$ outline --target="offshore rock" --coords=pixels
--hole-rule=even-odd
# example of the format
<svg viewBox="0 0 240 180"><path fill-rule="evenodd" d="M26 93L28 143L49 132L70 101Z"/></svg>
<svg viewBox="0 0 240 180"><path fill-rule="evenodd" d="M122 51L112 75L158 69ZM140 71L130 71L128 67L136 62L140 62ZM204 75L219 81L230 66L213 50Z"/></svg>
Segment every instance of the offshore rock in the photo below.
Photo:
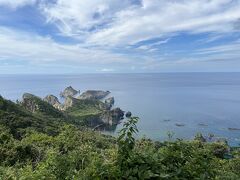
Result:
<svg viewBox="0 0 240 180"><path fill-rule="evenodd" d="M125 116L128 118L130 118L132 115L133 114L129 111L128 111Z"/></svg>

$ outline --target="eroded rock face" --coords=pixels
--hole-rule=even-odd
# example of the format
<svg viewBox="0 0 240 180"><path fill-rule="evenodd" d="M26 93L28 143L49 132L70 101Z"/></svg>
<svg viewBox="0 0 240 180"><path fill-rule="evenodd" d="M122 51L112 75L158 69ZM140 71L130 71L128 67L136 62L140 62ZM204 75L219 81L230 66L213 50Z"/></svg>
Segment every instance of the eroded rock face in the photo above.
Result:
<svg viewBox="0 0 240 180"><path fill-rule="evenodd" d="M119 108L115 108L115 109L104 111L100 116L101 121L105 124L108 125L112 126L113 125L118 124L119 120L123 119L124 115L124 111L123 111Z"/></svg>
<svg viewBox="0 0 240 180"><path fill-rule="evenodd" d="M34 113L35 112L39 110L39 108L40 108L38 103L37 102L38 100L42 100L40 98L32 94L28 93L24 93L22 97L21 105L24 107L28 110Z"/></svg>
<svg viewBox="0 0 240 180"><path fill-rule="evenodd" d="M114 101L114 97L111 97L105 100L105 105L106 103L107 109L109 109L110 110L114 104L115 100Z"/></svg>
<svg viewBox="0 0 240 180"><path fill-rule="evenodd" d="M47 102L51 105L57 109L62 110L63 108L63 107L56 96L52 95L47 95L43 100Z"/></svg>
<svg viewBox="0 0 240 180"><path fill-rule="evenodd" d="M78 91L73 88L71 87L73 86L70 86L66 88L65 89L64 91L60 93L60 96L65 98L70 97L72 97L79 93L81 91Z"/></svg>
<svg viewBox="0 0 240 180"><path fill-rule="evenodd" d="M93 90L89 90L81 94L78 98L79 99L94 99L98 100L102 99L107 96L110 92L109 91Z"/></svg>
<svg viewBox="0 0 240 180"><path fill-rule="evenodd" d="M63 110L65 110L75 105L79 100L75 98L68 96L65 100L63 107Z"/></svg>

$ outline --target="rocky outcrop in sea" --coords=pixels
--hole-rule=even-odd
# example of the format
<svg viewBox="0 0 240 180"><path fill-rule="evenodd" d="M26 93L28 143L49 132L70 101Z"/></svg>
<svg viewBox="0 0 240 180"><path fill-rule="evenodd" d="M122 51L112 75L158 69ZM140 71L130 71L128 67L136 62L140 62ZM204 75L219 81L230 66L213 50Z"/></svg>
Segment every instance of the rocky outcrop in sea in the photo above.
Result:
<svg viewBox="0 0 240 180"><path fill-rule="evenodd" d="M133 114L129 111L128 111L125 116L128 118L130 118L132 115Z"/></svg>

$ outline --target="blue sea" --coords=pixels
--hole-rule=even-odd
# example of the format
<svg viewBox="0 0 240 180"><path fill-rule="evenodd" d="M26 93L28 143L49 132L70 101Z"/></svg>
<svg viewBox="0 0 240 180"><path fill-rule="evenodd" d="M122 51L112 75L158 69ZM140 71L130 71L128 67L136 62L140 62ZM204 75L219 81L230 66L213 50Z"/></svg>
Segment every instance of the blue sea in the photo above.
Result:
<svg viewBox="0 0 240 180"><path fill-rule="evenodd" d="M90 74L68 75L0 75L0 94L7 99L14 100L21 99L22 94L26 92L32 93L38 96L43 97L49 94L59 95L60 91L70 85L82 92L89 89L109 90L116 101L115 106L120 107L126 111L131 111L134 116L141 117L138 125L139 131L139 137L145 136L157 140L163 140L168 138L168 131L174 134L173 138L192 139L199 132L205 135L212 134L217 138L226 138L231 145L235 146L239 146L240 142L240 131L236 130L230 130L227 128L240 128L240 73L159 73L157 74ZM123 124L119 124L115 132L107 132L115 135Z"/></svg>

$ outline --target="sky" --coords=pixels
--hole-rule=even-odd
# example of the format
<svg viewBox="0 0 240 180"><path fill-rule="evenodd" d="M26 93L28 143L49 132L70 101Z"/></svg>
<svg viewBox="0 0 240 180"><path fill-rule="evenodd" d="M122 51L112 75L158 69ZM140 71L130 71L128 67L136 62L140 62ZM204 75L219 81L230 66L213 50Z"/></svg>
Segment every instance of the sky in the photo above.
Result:
<svg viewBox="0 0 240 180"><path fill-rule="evenodd" d="M240 0L0 0L0 74L41 74L116 73L130 73L185 72L240 72Z"/></svg>

